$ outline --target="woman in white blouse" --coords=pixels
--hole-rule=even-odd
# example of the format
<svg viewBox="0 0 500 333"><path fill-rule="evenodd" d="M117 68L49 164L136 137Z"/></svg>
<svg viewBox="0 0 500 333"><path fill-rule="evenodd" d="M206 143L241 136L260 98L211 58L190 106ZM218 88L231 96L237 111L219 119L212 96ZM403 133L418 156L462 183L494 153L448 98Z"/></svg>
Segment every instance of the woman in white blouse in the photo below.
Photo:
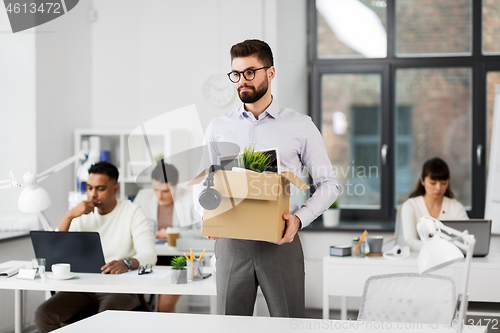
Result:
<svg viewBox="0 0 500 333"><path fill-rule="evenodd" d="M442 159L435 157L425 162L423 166L421 176L414 191L409 195L409 199L404 202L401 208L401 216L402 230L405 242L414 251L419 251L422 246L422 242L419 238L417 233L416 226L422 216L431 216L440 220L461 220L469 218L462 204L456 200L450 186L450 174L448 166Z"/></svg>
<svg viewBox="0 0 500 333"><path fill-rule="evenodd" d="M201 223L196 223L195 212L193 206L192 195L185 187L178 187L179 173L174 165L158 162L152 173L152 189L141 189L135 198L134 203L142 207L150 220L155 222L158 230L155 230L157 239L163 239L167 237L166 228L171 227L180 229L181 237L194 238L204 238L201 234ZM180 295L159 295L158 302L158 312L173 312ZM163 167L165 167L165 174Z"/></svg>

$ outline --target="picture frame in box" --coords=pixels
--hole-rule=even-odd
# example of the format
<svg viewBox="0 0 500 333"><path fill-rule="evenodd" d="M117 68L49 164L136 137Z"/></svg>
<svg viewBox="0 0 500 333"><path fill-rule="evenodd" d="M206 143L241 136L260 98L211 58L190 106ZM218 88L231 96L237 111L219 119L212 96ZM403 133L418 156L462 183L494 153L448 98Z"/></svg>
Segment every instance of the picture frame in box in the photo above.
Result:
<svg viewBox="0 0 500 333"><path fill-rule="evenodd" d="M229 171L234 167L239 167L238 155L230 155L226 156L217 156L217 164L221 166L223 170L229 170Z"/></svg>
<svg viewBox="0 0 500 333"><path fill-rule="evenodd" d="M267 149L255 150L255 152L265 152L272 160L271 164L266 167L265 171L275 172L276 173L281 174L280 159L278 147L274 147L276 148Z"/></svg>

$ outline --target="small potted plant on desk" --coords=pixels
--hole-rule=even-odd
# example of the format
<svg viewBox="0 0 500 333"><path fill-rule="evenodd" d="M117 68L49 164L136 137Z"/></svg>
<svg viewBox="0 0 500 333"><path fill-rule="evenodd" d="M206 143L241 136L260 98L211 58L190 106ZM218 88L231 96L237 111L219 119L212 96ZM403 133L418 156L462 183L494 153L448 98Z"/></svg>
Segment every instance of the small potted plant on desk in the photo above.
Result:
<svg viewBox="0 0 500 333"><path fill-rule="evenodd" d="M338 204L336 200L323 214L322 216L323 220L323 223L325 227L334 227L338 225L339 224L340 214L340 209L338 209Z"/></svg>
<svg viewBox="0 0 500 333"><path fill-rule="evenodd" d="M185 257L179 256L178 257L174 257L171 261L172 269L172 276L171 280L172 284L183 284L187 283L187 277L186 262L184 258Z"/></svg>

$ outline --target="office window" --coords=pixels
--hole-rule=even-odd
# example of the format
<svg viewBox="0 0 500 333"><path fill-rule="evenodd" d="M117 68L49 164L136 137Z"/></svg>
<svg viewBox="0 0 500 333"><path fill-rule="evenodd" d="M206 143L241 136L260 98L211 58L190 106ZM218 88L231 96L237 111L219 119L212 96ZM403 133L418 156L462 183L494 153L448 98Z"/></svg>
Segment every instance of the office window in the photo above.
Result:
<svg viewBox="0 0 500 333"><path fill-rule="evenodd" d="M395 163L396 172L395 177L395 189L396 205L404 201L415 185L414 164L415 164L414 157L414 145L418 145L417 139L414 140L413 132L414 132L412 112L414 106L410 105L406 105L401 102L396 104L396 112Z"/></svg>
<svg viewBox="0 0 500 333"><path fill-rule="evenodd" d="M386 1L359 0L361 1L342 1L318 0L316 3L316 11L318 19L317 24L317 34L318 38L317 51L319 58L377 58L386 57L386 43L387 39L386 28Z"/></svg>
<svg viewBox="0 0 500 333"><path fill-rule="evenodd" d="M471 86L472 72L470 68L454 68L450 69L436 68L432 69L424 68L417 69L400 69L396 70L395 99L395 105L397 118L396 127L396 155L395 180L396 206L401 204L408 198L408 194L413 190L421 173L421 167L426 160L433 157L439 157L446 161L450 168L452 188L460 202L468 208L471 204L471 156L469 152L471 144L471 122L472 118L471 101Z"/></svg>
<svg viewBox="0 0 500 333"><path fill-rule="evenodd" d="M330 159L340 186L341 194L338 201L342 208L353 207L364 209L380 208L379 165L378 153L380 144L379 129L378 123L380 116L380 90L381 78L380 74L323 74L322 79L322 133Z"/></svg>
<svg viewBox="0 0 500 333"><path fill-rule="evenodd" d="M429 0L425 1L415 0L396 0L395 4L396 16L396 32L395 30L396 54L399 56L421 56L426 55L441 56L453 54L458 55L470 55L472 50L472 11L471 0Z"/></svg>
<svg viewBox="0 0 500 333"><path fill-rule="evenodd" d="M408 196L416 184L424 161L436 156L443 158L450 166L452 177L451 184L457 198L466 208L470 217L482 218L484 213L487 155L491 133L491 121L493 106L493 84L500 82L500 38L500 0L400 0L346 1L374 19L354 29L357 33L377 39L385 35L385 40L374 46L367 42L369 51L354 47L360 35L347 37L341 33L343 24L350 20L356 21L340 1L309 0L309 16L310 114L322 133L333 166L338 170L369 165L377 167L377 177L360 178L355 174L337 174L340 184L362 184L367 191L362 195L349 197L343 193L339 199L342 210L341 220L353 223L364 222L394 221L396 209ZM369 31L376 21L380 34L375 36Z"/></svg>
<svg viewBox="0 0 500 333"><path fill-rule="evenodd" d="M490 147L493 127L493 117L495 93L495 85L500 85L500 71L492 71L487 73L487 133L487 147ZM490 156L490 149L487 149L486 156L486 161L487 169L488 171ZM500 130L499 128L495 130Z"/></svg>
<svg viewBox="0 0 500 333"><path fill-rule="evenodd" d="M483 7L482 10L482 15L483 19L482 24L483 33L482 38L483 42L482 49L484 54L500 54L500 19L499 21L500 13L500 0L482 0Z"/></svg>

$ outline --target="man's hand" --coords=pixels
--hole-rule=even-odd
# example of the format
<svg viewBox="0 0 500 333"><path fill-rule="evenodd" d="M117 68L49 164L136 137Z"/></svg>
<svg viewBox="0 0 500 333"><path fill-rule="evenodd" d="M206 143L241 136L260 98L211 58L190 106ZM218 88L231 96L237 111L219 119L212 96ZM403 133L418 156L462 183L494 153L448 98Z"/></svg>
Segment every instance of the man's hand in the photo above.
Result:
<svg viewBox="0 0 500 333"><path fill-rule="evenodd" d="M281 245L285 243L291 243L293 240L300 226L301 221L300 220L296 215L293 215L288 213L283 215L283 219L285 220L285 233L282 239L275 244L280 245Z"/></svg>
<svg viewBox="0 0 500 333"><path fill-rule="evenodd" d="M90 199L81 202L70 211L71 214L73 218L74 218L78 217L82 215L91 213L96 205L101 203L101 201L99 200L94 199Z"/></svg>
<svg viewBox="0 0 500 333"><path fill-rule="evenodd" d="M82 215L91 213L96 205L101 203L101 200L92 199L86 200L81 202L75 207L73 209L66 213L58 228L59 231L68 231L71 223L73 219L78 217Z"/></svg>
<svg viewBox="0 0 500 333"><path fill-rule="evenodd" d="M106 273L113 274L119 274L124 273L128 271L128 267L127 266L122 260L119 261L114 260L110 262L101 267L102 273L103 274L108 274Z"/></svg>

